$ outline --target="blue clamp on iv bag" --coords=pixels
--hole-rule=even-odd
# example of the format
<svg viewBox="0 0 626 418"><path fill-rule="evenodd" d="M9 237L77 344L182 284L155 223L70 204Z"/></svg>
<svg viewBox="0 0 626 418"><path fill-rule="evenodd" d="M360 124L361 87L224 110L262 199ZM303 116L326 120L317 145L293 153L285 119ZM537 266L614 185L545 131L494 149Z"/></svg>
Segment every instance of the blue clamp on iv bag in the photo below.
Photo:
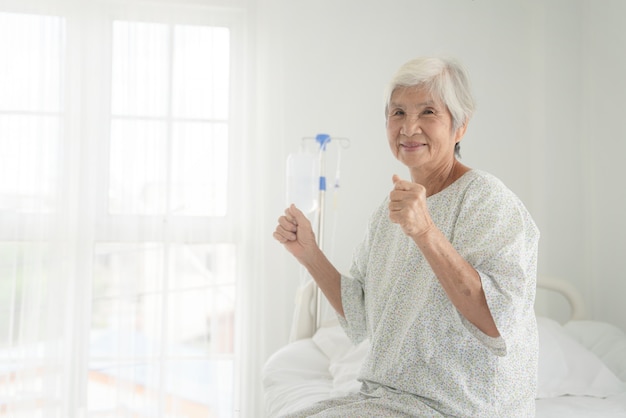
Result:
<svg viewBox="0 0 626 418"><path fill-rule="evenodd" d="M326 152L326 144L330 143L331 139L330 135L326 134L319 134L314 138L319 145L320 149L320 153ZM326 191L326 178L320 166L319 177L319 191Z"/></svg>

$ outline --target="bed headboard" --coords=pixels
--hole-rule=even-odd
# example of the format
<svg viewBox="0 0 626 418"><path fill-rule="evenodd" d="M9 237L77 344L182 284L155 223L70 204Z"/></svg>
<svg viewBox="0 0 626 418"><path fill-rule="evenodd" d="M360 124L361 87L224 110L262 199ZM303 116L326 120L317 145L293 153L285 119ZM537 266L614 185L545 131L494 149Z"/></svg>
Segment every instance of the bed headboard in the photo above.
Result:
<svg viewBox="0 0 626 418"><path fill-rule="evenodd" d="M548 311L553 307L552 298L548 298L546 303L542 304L543 293L556 293L562 297L567 303L569 310L569 314L564 320L572 319L577 320L586 318L586 310L584 301L579 291L570 283L562 279L546 276L542 276L538 278L538 300L536 304L535 309L538 315L552 316ZM304 338L308 338L312 337L316 330L316 319L314 315L315 297L315 289L316 285L313 280L309 280L298 289L295 301L295 306L290 337L290 341L295 341ZM327 301L323 297L323 302L321 306L324 313L323 316L322 326L335 325L338 323Z"/></svg>
<svg viewBox="0 0 626 418"><path fill-rule="evenodd" d="M541 296L541 289L548 291L557 293L565 299L569 308L569 317L566 319L577 320L586 319L587 315L585 303L581 294L570 282L558 278L546 276L539 277L537 282L538 292L536 307L536 311L540 310L537 314L541 314L540 308L541 308L539 299Z"/></svg>

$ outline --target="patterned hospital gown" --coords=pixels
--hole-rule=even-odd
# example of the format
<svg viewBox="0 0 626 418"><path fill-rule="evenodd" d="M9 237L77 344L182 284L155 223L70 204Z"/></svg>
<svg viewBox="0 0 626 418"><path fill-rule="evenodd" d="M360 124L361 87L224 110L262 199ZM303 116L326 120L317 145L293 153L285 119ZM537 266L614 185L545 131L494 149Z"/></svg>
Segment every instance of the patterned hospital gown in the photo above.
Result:
<svg viewBox="0 0 626 418"><path fill-rule="evenodd" d="M538 336L533 308L536 288L536 267L539 231L522 202L495 177L482 171L471 170L443 191L428 198L428 207L434 222L464 258L478 271L490 310L501 335L497 339L485 335L465 319L451 303L431 269L413 241L398 226L389 221L387 199L373 215L365 238L355 253L350 277L342 276L342 300L345 316L339 320L354 344L370 337L371 350L360 371L361 393L321 402L292 416L343 417L507 417L534 417L538 347Z"/></svg>

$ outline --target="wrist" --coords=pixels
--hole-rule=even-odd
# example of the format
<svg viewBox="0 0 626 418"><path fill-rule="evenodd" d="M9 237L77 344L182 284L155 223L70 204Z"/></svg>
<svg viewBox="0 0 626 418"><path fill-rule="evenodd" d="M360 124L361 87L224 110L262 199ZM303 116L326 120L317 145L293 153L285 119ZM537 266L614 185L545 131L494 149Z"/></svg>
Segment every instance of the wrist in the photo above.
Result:
<svg viewBox="0 0 626 418"><path fill-rule="evenodd" d="M422 229L416 233L412 234L411 237L416 244L420 247L426 245L430 242L435 238L439 231L434 224L430 223L426 228Z"/></svg>
<svg viewBox="0 0 626 418"><path fill-rule="evenodd" d="M319 264L320 260L325 257L323 253L319 247L316 245L309 250L304 252L298 260L307 270L315 269L315 266Z"/></svg>

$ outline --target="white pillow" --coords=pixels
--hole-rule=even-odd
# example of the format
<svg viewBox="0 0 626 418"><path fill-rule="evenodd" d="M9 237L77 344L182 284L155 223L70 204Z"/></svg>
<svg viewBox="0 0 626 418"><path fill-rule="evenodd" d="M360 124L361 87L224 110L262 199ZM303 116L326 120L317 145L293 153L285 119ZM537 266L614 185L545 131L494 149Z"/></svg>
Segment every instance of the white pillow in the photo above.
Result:
<svg viewBox="0 0 626 418"><path fill-rule="evenodd" d="M624 391L626 387L604 364L599 358L572 338L567 333L559 323L551 319L543 317L537 317L539 336L539 360L537 398L547 398L568 395L603 397Z"/></svg>
<svg viewBox="0 0 626 418"><path fill-rule="evenodd" d="M370 346L369 340L366 339L357 346L353 346L340 357L337 361L330 364L329 369L330 373L333 377L333 389L331 393L332 396L342 396L360 391L361 386L361 382L357 381L357 378L364 360L368 353Z"/></svg>
<svg viewBox="0 0 626 418"><path fill-rule="evenodd" d="M319 328L315 333L312 338L313 341L319 348L329 359L331 364L335 362L347 352L355 346L352 343L341 326L337 325L335 326Z"/></svg>
<svg viewBox="0 0 626 418"><path fill-rule="evenodd" d="M315 333L312 339L319 348L329 359L329 371L333 379L333 389L330 396L341 396L359 391L361 384L357 379L361 366L369 350L369 340L365 340L356 346L350 341L345 332L340 326L335 326L331 327L322 327Z"/></svg>

